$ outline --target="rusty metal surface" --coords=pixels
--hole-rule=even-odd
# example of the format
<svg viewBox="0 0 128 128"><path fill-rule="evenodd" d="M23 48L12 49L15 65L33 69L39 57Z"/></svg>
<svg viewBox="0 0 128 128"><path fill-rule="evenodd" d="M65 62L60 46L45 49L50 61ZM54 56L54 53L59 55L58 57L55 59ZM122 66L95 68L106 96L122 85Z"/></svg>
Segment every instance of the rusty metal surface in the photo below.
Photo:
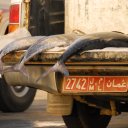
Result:
<svg viewBox="0 0 128 128"><path fill-rule="evenodd" d="M48 69L48 68L46 65L45 67L41 66L37 65L39 66L27 66L26 68L29 74L30 78L29 81L22 73L18 72L8 72L4 74L4 76L8 85L15 86L28 86L43 90L51 93L58 93L58 89L56 83L55 73L54 72L50 74L43 79L41 79L37 84L36 80L40 75Z"/></svg>
<svg viewBox="0 0 128 128"><path fill-rule="evenodd" d="M128 48L106 48L108 49L100 50L95 50L82 53L81 55L79 54L72 57L67 61L67 63L72 64L72 61L74 65L78 63L79 64L97 64L128 64ZM57 60L61 55L64 51L66 49L64 49L60 51L59 50L53 51L48 51L35 56L26 64L52 64L56 62ZM5 56L3 59L5 63L15 63L19 61L19 60L23 55L25 51L16 51L18 52L11 53Z"/></svg>

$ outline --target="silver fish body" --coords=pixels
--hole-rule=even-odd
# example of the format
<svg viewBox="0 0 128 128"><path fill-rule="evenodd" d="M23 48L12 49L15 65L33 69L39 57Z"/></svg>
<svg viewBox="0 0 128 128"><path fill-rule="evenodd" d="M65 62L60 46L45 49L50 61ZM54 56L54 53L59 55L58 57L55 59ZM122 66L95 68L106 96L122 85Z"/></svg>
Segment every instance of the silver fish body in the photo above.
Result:
<svg viewBox="0 0 128 128"><path fill-rule="evenodd" d="M0 39L8 39L12 38L15 39L23 37L31 36L30 32L24 27L23 28L19 28L17 29L13 32L9 33L5 35L0 36Z"/></svg>
<svg viewBox="0 0 128 128"><path fill-rule="evenodd" d="M3 56L4 56L9 53L13 51L21 50L25 50L26 49L36 42L38 42L36 41L40 39L45 37L41 36L37 36L31 37L32 36L28 37L24 37L16 40L12 42L7 45L1 50L0 57L0 70L2 73L3 67L2 60L1 60Z"/></svg>
<svg viewBox="0 0 128 128"><path fill-rule="evenodd" d="M30 32L25 28L20 28L15 31L5 35L0 36L0 51L7 45L12 42L18 39L25 37L31 36Z"/></svg>
<svg viewBox="0 0 128 128"><path fill-rule="evenodd" d="M36 36L30 37L32 36L28 37L24 37L16 40L10 43L4 47L1 51L0 58L9 53L13 51L20 50L25 50L33 44L38 40L45 37L41 36Z"/></svg>
<svg viewBox="0 0 128 128"><path fill-rule="evenodd" d="M90 34L84 37L78 39L73 42L63 54L60 58L59 63L63 63L67 61L68 58L75 54L79 52L90 50L97 49L102 49L108 47L128 47L128 35L122 34L123 33L113 32L102 32L104 33L100 33Z"/></svg>
<svg viewBox="0 0 128 128"><path fill-rule="evenodd" d="M78 39L76 38L80 37L75 34L67 34L69 35L61 34L63 35L58 35L50 36L40 40L35 44L33 45L29 48L20 62L19 66L20 64L21 66L30 59L37 54L45 51L52 48L59 46L66 46L70 44L76 39Z"/></svg>
<svg viewBox="0 0 128 128"><path fill-rule="evenodd" d="M66 68L65 64L64 64L69 58L77 53L77 54L84 51L96 49L102 49L108 47L128 47L128 35L122 34L124 33L114 32L104 32L102 33L96 33L83 36L83 37L76 40L71 44L68 48L60 57L56 64L52 67L46 72L42 74L43 75L39 77L37 81L38 81L43 77L47 76L49 73L54 71L55 72L60 72L65 75L69 75L69 73L67 69Z"/></svg>
<svg viewBox="0 0 128 128"><path fill-rule="evenodd" d="M39 40L34 44L30 47L29 48L26 52L24 56L20 61L20 62L13 67L4 71L5 72L11 71L20 72L26 76L28 76L28 74L26 70L25 71L24 63L28 61L30 59L37 54L38 54L52 48L59 46L66 46L70 44L76 39L80 37L79 35L74 34L70 34L64 35L66 34L60 34L62 35L57 35L49 36Z"/></svg>

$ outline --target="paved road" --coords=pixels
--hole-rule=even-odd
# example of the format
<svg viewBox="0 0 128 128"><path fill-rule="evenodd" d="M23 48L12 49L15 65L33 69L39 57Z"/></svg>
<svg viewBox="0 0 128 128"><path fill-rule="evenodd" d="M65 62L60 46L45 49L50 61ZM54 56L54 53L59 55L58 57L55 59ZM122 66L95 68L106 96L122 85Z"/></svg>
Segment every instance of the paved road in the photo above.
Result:
<svg viewBox="0 0 128 128"><path fill-rule="evenodd" d="M66 128L61 117L53 116L50 115L45 111L46 107L46 100L44 98L44 92L43 94L42 91L37 93L39 94L37 95L35 100L31 107L26 111L22 113L17 113L13 114L7 113L0 113L0 128ZM120 116L112 118L112 120L109 125L108 128L128 128L128 114L126 113L124 113Z"/></svg>

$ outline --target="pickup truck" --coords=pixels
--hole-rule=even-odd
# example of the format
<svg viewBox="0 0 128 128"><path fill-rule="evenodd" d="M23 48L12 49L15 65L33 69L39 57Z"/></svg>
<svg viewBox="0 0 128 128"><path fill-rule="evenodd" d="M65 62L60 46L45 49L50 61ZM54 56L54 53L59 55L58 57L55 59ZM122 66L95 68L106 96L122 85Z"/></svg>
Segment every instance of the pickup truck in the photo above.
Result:
<svg viewBox="0 0 128 128"><path fill-rule="evenodd" d="M28 81L22 74L14 72L4 74L4 77L8 85L16 86L17 85L24 86L28 86L39 89L44 90L48 92L47 103L47 110L49 113L59 115L63 117L65 123L68 128L106 128L112 116L116 116L124 112L128 112L128 67L128 48L107 48L102 50L96 50L83 52L81 55L77 55L70 58L66 63L70 76L66 77L59 73L51 73L45 78L39 81L39 83L34 83L40 74L48 69L57 61L59 57L64 51L58 50L47 51L43 53L36 56L26 63L26 67L31 75L31 80ZM65 33L70 33L73 31L79 32L90 33L105 31L120 31L126 33L128 32L127 27L127 23L128 19L127 14L127 2L116 1L110 0L104 0L104 2L99 2L99 0L91 0L93 1L83 0L80 1L76 0L34 0L11 0L10 15L9 31L12 31L18 27L26 26L33 36L38 35L51 35ZM15 53L9 54L3 58L4 61L7 66L11 66L19 61L19 60L25 51L16 51ZM14 15L17 18L13 18Z"/></svg>

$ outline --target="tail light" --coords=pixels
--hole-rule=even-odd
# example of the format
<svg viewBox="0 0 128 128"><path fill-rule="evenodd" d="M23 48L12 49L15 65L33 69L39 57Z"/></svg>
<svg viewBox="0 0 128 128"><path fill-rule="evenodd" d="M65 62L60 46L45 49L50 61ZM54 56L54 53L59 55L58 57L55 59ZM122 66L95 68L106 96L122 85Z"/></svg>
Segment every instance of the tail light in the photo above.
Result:
<svg viewBox="0 0 128 128"><path fill-rule="evenodd" d="M9 32L11 32L15 30L19 27L20 23L20 14L21 4L14 4L10 6L10 15L9 20L10 24L9 25Z"/></svg>
<svg viewBox="0 0 128 128"><path fill-rule="evenodd" d="M10 15L9 22L12 23L19 23L19 11L20 9L19 4L14 4L16 5L11 5L10 8Z"/></svg>

